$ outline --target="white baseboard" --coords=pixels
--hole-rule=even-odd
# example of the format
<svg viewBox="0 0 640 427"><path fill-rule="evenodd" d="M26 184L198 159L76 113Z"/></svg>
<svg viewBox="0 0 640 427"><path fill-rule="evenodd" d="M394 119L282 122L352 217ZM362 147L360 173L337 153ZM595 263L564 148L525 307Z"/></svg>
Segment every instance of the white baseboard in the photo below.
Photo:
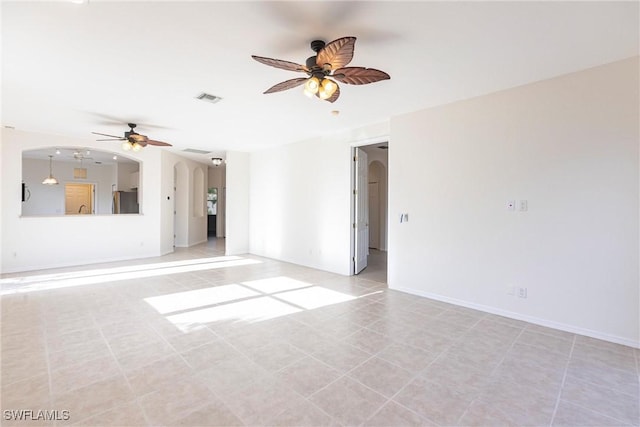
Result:
<svg viewBox="0 0 640 427"><path fill-rule="evenodd" d="M584 328L522 314L490 306L475 303L412 289L398 287L390 288L390 289L435 300L494 314L513 319L572 333L640 349L640 340L634 340Z"/></svg>

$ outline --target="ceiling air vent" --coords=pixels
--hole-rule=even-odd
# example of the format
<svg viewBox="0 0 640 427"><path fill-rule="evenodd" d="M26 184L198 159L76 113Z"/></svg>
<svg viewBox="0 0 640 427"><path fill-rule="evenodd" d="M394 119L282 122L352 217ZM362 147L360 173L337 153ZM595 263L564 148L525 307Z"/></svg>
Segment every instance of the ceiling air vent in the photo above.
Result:
<svg viewBox="0 0 640 427"><path fill-rule="evenodd" d="M223 99L222 98L214 95L208 94L203 92L195 98L212 103L216 103Z"/></svg>
<svg viewBox="0 0 640 427"><path fill-rule="evenodd" d="M184 152L198 154L207 154L211 153L210 151L195 149L189 149L191 148L182 150Z"/></svg>

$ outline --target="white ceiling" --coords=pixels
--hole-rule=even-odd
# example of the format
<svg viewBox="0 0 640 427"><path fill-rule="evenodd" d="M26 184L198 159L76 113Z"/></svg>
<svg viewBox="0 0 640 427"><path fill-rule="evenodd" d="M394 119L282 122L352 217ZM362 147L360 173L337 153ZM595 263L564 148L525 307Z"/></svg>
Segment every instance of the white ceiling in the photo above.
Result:
<svg viewBox="0 0 640 427"><path fill-rule="evenodd" d="M2 2L2 124L18 129L92 139L91 131L121 135L130 121L140 124L137 130L153 139L173 143L173 151L191 148L214 151L211 155L192 156L203 159L232 150L252 150L293 142L357 126L383 121L394 115L459 100L638 55L638 2L171 2L111 2L91 0L83 5L70 2ZM295 73L265 66L250 59L252 54L303 63L312 53L308 43L317 37L328 41L344 36L358 36L352 65L383 69L392 79L366 86L341 85L342 97L334 104L303 96L301 88L266 96L261 93L277 82L299 76ZM219 104L209 104L194 98L203 91L223 97ZM104 142L113 149L117 149L119 142ZM334 109L340 110L338 117L329 113Z"/></svg>

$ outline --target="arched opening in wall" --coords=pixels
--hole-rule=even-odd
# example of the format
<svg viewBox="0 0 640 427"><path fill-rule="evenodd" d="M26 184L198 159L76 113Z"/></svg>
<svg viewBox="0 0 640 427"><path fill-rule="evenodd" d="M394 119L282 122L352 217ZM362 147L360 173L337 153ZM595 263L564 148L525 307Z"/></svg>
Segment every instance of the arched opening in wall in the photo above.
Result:
<svg viewBox="0 0 640 427"><path fill-rule="evenodd" d="M204 174L201 168L196 168L193 172L193 215L195 217L200 217L204 216L205 212L205 208L206 196L204 189Z"/></svg>
<svg viewBox="0 0 640 427"><path fill-rule="evenodd" d="M368 194L369 216L369 249L386 250L386 192L387 184L386 179L387 175L386 168L379 160L374 160L369 163L368 174Z"/></svg>
<svg viewBox="0 0 640 427"><path fill-rule="evenodd" d="M136 214L141 212L142 207L140 179L141 163L122 154L83 147L57 146L23 151L22 156L21 216L30 216Z"/></svg>
<svg viewBox="0 0 640 427"><path fill-rule="evenodd" d="M179 162L174 165L174 247L188 247L188 226L189 222L188 218L189 204L189 173L188 168L183 162Z"/></svg>

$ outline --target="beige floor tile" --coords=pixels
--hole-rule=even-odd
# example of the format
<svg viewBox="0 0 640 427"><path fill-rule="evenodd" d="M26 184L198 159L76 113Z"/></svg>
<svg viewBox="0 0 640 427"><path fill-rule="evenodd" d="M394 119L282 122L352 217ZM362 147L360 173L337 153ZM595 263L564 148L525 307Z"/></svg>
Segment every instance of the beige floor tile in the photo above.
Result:
<svg viewBox="0 0 640 427"><path fill-rule="evenodd" d="M617 427L627 425L631 425L619 420L614 419L593 411L591 409L574 405L563 400L560 400L557 410L552 423L553 426L572 427L578 426L591 427Z"/></svg>
<svg viewBox="0 0 640 427"><path fill-rule="evenodd" d="M3 358L0 362L0 379L2 384L9 384L26 379L34 376L46 374L48 373L48 367L45 353L39 352L34 354L30 353L24 354L22 358L15 358L8 360Z"/></svg>
<svg viewBox="0 0 640 427"><path fill-rule="evenodd" d="M511 427L534 426L538 425L530 421L522 423L511 417L502 411L494 405L481 401L474 401L464 413L457 424L463 426L476 426L480 427L491 426L507 426Z"/></svg>
<svg viewBox="0 0 640 427"><path fill-rule="evenodd" d="M430 382L422 378L417 378L405 387L393 400L402 405L410 409L420 415L441 425L454 425L472 401L472 397L461 395L445 385Z"/></svg>
<svg viewBox="0 0 640 427"><path fill-rule="evenodd" d="M180 332L176 334L164 337L178 352L183 352L212 342L218 340L217 335L207 328L202 328L187 332L187 333Z"/></svg>
<svg viewBox="0 0 640 427"><path fill-rule="evenodd" d="M439 384L461 395L474 397L481 393L489 382L491 371L487 369L479 368L469 365L459 359L448 357L448 354L444 354L425 369L421 374L423 378L430 382Z"/></svg>
<svg viewBox="0 0 640 427"><path fill-rule="evenodd" d="M561 399L568 403L587 408L604 415L628 423L636 425L640 423L640 402L637 397L623 393L617 390L586 382L571 377L567 377L562 390Z"/></svg>
<svg viewBox="0 0 640 427"><path fill-rule="evenodd" d="M194 427L215 426L225 427L238 426L244 426L241 420L234 414L220 400L215 400L203 407L196 410L190 414L172 424L178 426L190 426Z"/></svg>
<svg viewBox="0 0 640 427"><path fill-rule="evenodd" d="M96 326L83 329L79 329L61 334L47 334L47 342L49 352L63 351L82 343L90 341L103 339L101 332Z"/></svg>
<svg viewBox="0 0 640 427"><path fill-rule="evenodd" d="M109 345L114 354L118 356L139 350L142 350L154 344L165 342L152 328L144 326L146 327L137 328L132 330L128 333L111 337L107 339Z"/></svg>
<svg viewBox="0 0 640 427"><path fill-rule="evenodd" d="M359 425L369 418L386 402L386 398L354 380L347 377L343 377L311 396L309 400L340 423L344 425Z"/></svg>
<svg viewBox="0 0 640 427"><path fill-rule="evenodd" d="M247 386L252 383L263 379L268 376L268 372L253 362L243 356L240 356L234 360L222 361L211 365L209 369L201 369L197 371L195 375L211 390L219 396L223 398Z"/></svg>
<svg viewBox="0 0 640 427"><path fill-rule="evenodd" d="M64 410L68 410L72 421L81 421L120 406L130 403L134 401L134 396L125 379L122 375L91 384L58 396L54 396L53 400L53 404L56 409Z"/></svg>
<svg viewBox="0 0 640 427"><path fill-rule="evenodd" d="M414 374L383 359L377 357L373 357L354 369L348 373L348 376L356 380L377 392L387 397L391 397L412 380Z"/></svg>
<svg viewBox="0 0 640 427"><path fill-rule="evenodd" d="M628 371L632 371L638 367L633 353L629 347L619 346L614 344L610 346L603 344L600 346L596 346L589 344L584 344L577 339L572 352L572 358L585 360L602 365ZM619 351L611 351L612 347Z"/></svg>
<svg viewBox="0 0 640 427"><path fill-rule="evenodd" d="M393 343L388 346L376 354L377 356L386 360L411 372L418 372L423 370L436 359L438 355L425 350L409 346L405 344L397 343Z"/></svg>
<svg viewBox="0 0 640 427"><path fill-rule="evenodd" d="M223 362L232 361L244 357L240 352L224 341L220 340L200 346L182 353L182 355L187 362L196 372L200 370L206 369L216 364Z"/></svg>
<svg viewBox="0 0 640 427"><path fill-rule="evenodd" d="M406 408L392 401L390 401L364 423L364 425L374 427L405 426L436 426L437 424L420 416Z"/></svg>
<svg viewBox="0 0 640 427"><path fill-rule="evenodd" d="M367 328L363 328L352 334L342 339L342 341L346 343L361 349L371 354L375 354L394 342L391 337L381 334Z"/></svg>
<svg viewBox="0 0 640 427"><path fill-rule="evenodd" d="M455 334L441 335L437 327L427 329L414 327L410 327L407 331L406 335L398 338L398 341L411 346L421 348L433 353L440 353L446 350L454 344L453 335ZM446 323L444 322L440 322L440 326Z"/></svg>
<svg viewBox="0 0 640 427"><path fill-rule="evenodd" d="M68 346L64 350L48 353L49 363L52 369L62 368L70 366L74 366L92 360L101 358L110 353L110 351L105 340L101 338L100 339L83 342Z"/></svg>
<svg viewBox="0 0 640 427"><path fill-rule="evenodd" d="M273 425L273 421L281 414L290 408L294 408L301 404L304 399L290 388L280 381L272 378L264 378L251 384L239 391L224 399L227 406L235 414L247 425L253 426L264 425Z"/></svg>
<svg viewBox="0 0 640 427"><path fill-rule="evenodd" d="M62 426L69 425L70 421L74 426L99 427L97 426L114 427L132 427L145 426L149 425L144 416L144 413L137 403L130 403L112 409L76 423L73 423L73 419L70 419L69 422L59 422L56 426Z"/></svg>
<svg viewBox="0 0 640 427"><path fill-rule="evenodd" d="M524 384L517 383L504 379L495 379L488 385L478 399L483 402L498 410L516 424L539 425L548 425L551 421L559 393L555 388L551 391L547 390L538 390Z"/></svg>
<svg viewBox="0 0 640 427"><path fill-rule="evenodd" d="M147 344L146 346L139 348L120 354L116 354L116 358L124 372L135 370L150 364L158 360L177 354L173 348L166 342L162 340L158 340Z"/></svg>
<svg viewBox="0 0 640 427"><path fill-rule="evenodd" d="M22 409L43 410L51 408L49 384L49 378L47 374L42 374L10 384L6 383L1 383L0 407L4 410L18 410Z"/></svg>
<svg viewBox="0 0 640 427"><path fill-rule="evenodd" d="M271 424L275 426L289 427L314 426L319 427L323 426L332 427L336 427L340 425L318 407L307 400L296 399L294 403L288 406L286 410L272 419Z"/></svg>
<svg viewBox="0 0 640 427"><path fill-rule="evenodd" d="M277 371L305 357L305 353L285 341L276 341L253 350L246 352L247 356L254 362L268 371L273 372Z"/></svg>
<svg viewBox="0 0 640 427"><path fill-rule="evenodd" d="M621 370L598 363L593 363L589 361L580 359L571 359L567 368L567 377L609 388L625 393L640 399L640 378L634 370Z"/></svg>
<svg viewBox="0 0 640 427"><path fill-rule="evenodd" d="M168 386L178 379L190 376L192 372L180 355L172 355L135 370L127 371L126 376L130 385L136 395L140 396L162 388Z"/></svg>
<svg viewBox="0 0 640 427"><path fill-rule="evenodd" d="M274 376L288 385L302 395L306 397L314 393L340 377L341 375L338 371L321 362L314 358L308 356L277 372Z"/></svg>
<svg viewBox="0 0 640 427"><path fill-rule="evenodd" d="M342 373L344 373L352 369L371 357L371 354L345 343L336 343L334 344L328 344L312 354L313 357L321 361Z"/></svg>
<svg viewBox="0 0 640 427"><path fill-rule="evenodd" d="M155 425L171 425L178 420L185 418L197 408L204 406L209 402L216 399L204 384L192 377L188 377L173 382L160 389L141 397L138 401L145 413L148 420Z"/></svg>
<svg viewBox="0 0 640 427"><path fill-rule="evenodd" d="M50 374L51 380L52 395L59 396L79 388L84 387L96 382L120 375L120 369L115 359L108 352L107 355L102 357L59 368L53 366Z"/></svg>
<svg viewBox="0 0 640 427"><path fill-rule="evenodd" d="M540 348L550 352L558 353L564 356L568 356L573 348L573 341L564 337L558 337L546 334L544 334L525 329L517 339L516 342Z"/></svg>

